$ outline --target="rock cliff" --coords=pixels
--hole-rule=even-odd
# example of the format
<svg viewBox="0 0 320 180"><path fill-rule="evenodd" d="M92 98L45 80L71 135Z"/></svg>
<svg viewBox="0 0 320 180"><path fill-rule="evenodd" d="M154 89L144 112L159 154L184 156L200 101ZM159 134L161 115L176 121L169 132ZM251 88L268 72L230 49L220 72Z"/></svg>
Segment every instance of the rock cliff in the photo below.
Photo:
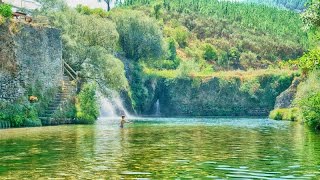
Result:
<svg viewBox="0 0 320 180"><path fill-rule="evenodd" d="M50 89L59 87L63 78L62 63L62 42L60 32L59 30L53 28L43 27L34 27L30 25L21 23L11 23L13 22L0 25L0 100L10 102L14 101L27 93L29 89L35 88L44 92Z"/></svg>

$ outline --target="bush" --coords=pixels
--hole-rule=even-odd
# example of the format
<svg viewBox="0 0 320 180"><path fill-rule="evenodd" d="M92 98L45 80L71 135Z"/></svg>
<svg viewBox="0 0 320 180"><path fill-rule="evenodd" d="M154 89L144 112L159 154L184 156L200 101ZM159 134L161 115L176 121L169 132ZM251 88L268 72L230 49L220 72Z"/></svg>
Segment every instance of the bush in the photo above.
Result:
<svg viewBox="0 0 320 180"><path fill-rule="evenodd" d="M302 100L299 104L301 108L303 117L306 123L311 127L320 130L320 92L317 93Z"/></svg>
<svg viewBox="0 0 320 180"><path fill-rule="evenodd" d="M176 44L175 40L171 38L171 40L170 38L168 44L169 48L168 46L169 56L169 60L175 60L177 55L176 49L176 45L174 44Z"/></svg>
<svg viewBox="0 0 320 180"><path fill-rule="evenodd" d="M12 7L10 5L6 4L0 4L0 16L1 16L5 18L10 18L12 15Z"/></svg>
<svg viewBox="0 0 320 180"><path fill-rule="evenodd" d="M99 115L99 111L97 102L96 91L96 86L92 84L85 84L82 89L80 93L78 94L76 102L76 109L77 111L76 116L80 123L87 124L93 124L98 117Z"/></svg>
<svg viewBox="0 0 320 180"><path fill-rule="evenodd" d="M19 102L11 104L1 105L0 116L0 120L9 121L13 127L30 126L30 124L34 124L31 126L41 126L41 123L38 117L38 113L35 107L32 105L28 103L22 103Z"/></svg>
<svg viewBox="0 0 320 180"><path fill-rule="evenodd" d="M320 69L320 54L319 49L314 49L307 53L302 56L299 60L299 66L303 73L305 75L312 71L313 70Z"/></svg>
<svg viewBox="0 0 320 180"><path fill-rule="evenodd" d="M208 61L216 61L218 60L218 56L216 50L211 46L213 45L207 44L206 44L204 48L204 51L203 58Z"/></svg>
<svg viewBox="0 0 320 180"><path fill-rule="evenodd" d="M299 109L297 108L289 108L287 109L276 109L270 112L269 118L275 120L282 120L295 121L300 119L299 116Z"/></svg>
<svg viewBox="0 0 320 180"><path fill-rule="evenodd" d="M176 28L175 27L174 34L175 32L174 37L175 39L179 45L180 48L185 48L187 45L187 40L189 36L189 34L188 29L182 26L180 26Z"/></svg>

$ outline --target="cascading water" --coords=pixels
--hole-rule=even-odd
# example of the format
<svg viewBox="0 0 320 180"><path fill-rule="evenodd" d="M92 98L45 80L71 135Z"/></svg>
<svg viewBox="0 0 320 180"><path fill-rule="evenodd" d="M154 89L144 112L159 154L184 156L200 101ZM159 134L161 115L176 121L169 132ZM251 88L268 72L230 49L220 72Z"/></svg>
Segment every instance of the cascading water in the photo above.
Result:
<svg viewBox="0 0 320 180"><path fill-rule="evenodd" d="M122 101L119 95L115 93L109 98L105 97L100 94L100 118L107 118L118 119L122 116L120 115L125 115L127 119L133 118L133 116L128 112L124 106Z"/></svg>
<svg viewBox="0 0 320 180"><path fill-rule="evenodd" d="M100 116L103 117L115 117L116 115L116 111L112 104L109 100L110 99L104 98L103 97L100 101L101 106L100 107Z"/></svg>
<svg viewBox="0 0 320 180"><path fill-rule="evenodd" d="M159 99L158 99L155 104L155 116L161 116L160 108L160 104Z"/></svg>

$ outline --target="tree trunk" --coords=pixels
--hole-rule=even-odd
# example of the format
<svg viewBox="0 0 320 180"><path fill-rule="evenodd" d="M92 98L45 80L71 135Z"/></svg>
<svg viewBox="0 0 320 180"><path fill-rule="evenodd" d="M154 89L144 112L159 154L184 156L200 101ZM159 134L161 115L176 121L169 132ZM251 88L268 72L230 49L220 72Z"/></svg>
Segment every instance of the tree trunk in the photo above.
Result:
<svg viewBox="0 0 320 180"><path fill-rule="evenodd" d="M107 2L107 11L110 11L110 2L111 1ZM0 0L0 1L1 1L2 0Z"/></svg>

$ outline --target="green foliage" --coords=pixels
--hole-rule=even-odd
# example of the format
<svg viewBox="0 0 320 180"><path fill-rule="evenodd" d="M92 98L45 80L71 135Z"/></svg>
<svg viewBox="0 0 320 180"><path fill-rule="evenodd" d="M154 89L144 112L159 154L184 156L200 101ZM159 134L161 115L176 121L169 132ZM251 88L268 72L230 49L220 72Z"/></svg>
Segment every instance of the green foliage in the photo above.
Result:
<svg viewBox="0 0 320 180"><path fill-rule="evenodd" d="M305 54L300 58L299 59L299 67L304 72L302 73L306 75L307 73L316 69L320 69L320 50L318 49L314 49Z"/></svg>
<svg viewBox="0 0 320 180"><path fill-rule="evenodd" d="M154 12L156 19L159 19L160 15L161 7L163 7L159 4L158 4L154 6Z"/></svg>
<svg viewBox="0 0 320 180"><path fill-rule="evenodd" d="M90 7L82 5L77 5L77 7L75 8L78 13L86 15L95 15L99 17L106 18L108 14L106 11L101 8L99 8L91 9Z"/></svg>
<svg viewBox="0 0 320 180"><path fill-rule="evenodd" d="M14 103L9 103L0 105L0 120L9 121L13 127L30 126L41 126L41 123L38 117L38 113L34 105L30 104L26 102L18 102Z"/></svg>
<svg viewBox="0 0 320 180"><path fill-rule="evenodd" d="M249 2L261 4L272 6L283 8L288 8L286 9L301 11L305 9L305 4L310 0L246 0L244 1Z"/></svg>
<svg viewBox="0 0 320 180"><path fill-rule="evenodd" d="M282 120L295 121L300 119L299 115L300 113L299 114L299 109L297 108L290 108L288 109L276 109L270 112L269 118L275 120Z"/></svg>
<svg viewBox="0 0 320 180"><path fill-rule="evenodd" d="M306 28L317 27L319 27L320 25L320 1L316 0L308 7L308 8L304 13L303 11L302 17L306 26Z"/></svg>
<svg viewBox="0 0 320 180"><path fill-rule="evenodd" d="M156 22L152 19L139 12L133 11L129 11L123 10L125 11L119 11L111 15L117 25L117 29L119 33L119 41L122 48L127 58L135 60L138 60L142 58L149 59L154 58L158 58L163 55L162 43L163 45L162 38L162 34L159 27Z"/></svg>
<svg viewBox="0 0 320 180"><path fill-rule="evenodd" d="M128 84L127 80L125 76L124 66L122 62L118 59L108 53L104 48L98 47L91 47L87 49L86 54L87 58L82 65L81 76L87 79L94 80L99 86L99 90L107 94L107 91L111 89L116 91L125 90L128 88Z"/></svg>
<svg viewBox="0 0 320 180"><path fill-rule="evenodd" d="M303 83L302 81L298 87L296 95L295 102L293 103L297 104L306 97L310 97L310 96L314 95L315 92L320 92L320 72L319 70L317 71L310 72L307 78Z"/></svg>
<svg viewBox="0 0 320 180"><path fill-rule="evenodd" d="M181 78L187 78L192 77L197 71L198 73L200 69L199 64L197 64L194 60L190 60L188 61L183 61L181 62L179 67L178 68L178 77Z"/></svg>
<svg viewBox="0 0 320 180"><path fill-rule="evenodd" d="M41 7L40 9L36 9L33 13L35 15L50 15L51 13L61 11L67 8L67 6L64 0L35 0L40 6Z"/></svg>
<svg viewBox="0 0 320 180"><path fill-rule="evenodd" d="M158 22L164 25L163 31L165 36L169 38L174 38L179 45L178 56L184 60L194 58L199 55L198 51L202 51L202 44L207 43L211 45L216 51L219 58L216 64L212 65L214 69L235 69L266 68L275 61L282 60L295 59L299 57L307 50L309 43L307 33L302 30L303 23L298 13L258 4L234 3L235 2L212 0L199 1L189 0L182 1L176 0L170 1L163 1L164 12ZM132 8L140 10L151 16L149 6L143 6L146 1L140 0L134 0L130 1L126 1L124 5L135 5L139 4L141 6L132 6ZM286 6L296 5L300 7L300 2L288 0L290 1L278 2L274 1L272 2ZM192 55L188 55L187 45L194 53ZM155 5L160 2L155 0L151 0L150 4ZM183 56L187 53L188 57Z"/></svg>
<svg viewBox="0 0 320 180"><path fill-rule="evenodd" d="M130 84L130 86L132 94L133 106L138 113L142 113L144 110L146 106L146 103L149 98L148 98L151 93L150 93L148 88L147 87L148 85L151 86L151 84L148 77L143 74L142 67L139 63L134 63L133 65L134 67L132 73L132 80Z"/></svg>
<svg viewBox="0 0 320 180"><path fill-rule="evenodd" d="M246 93L248 93L249 94L251 98L256 99L258 99L257 93L259 92L260 88L260 83L258 79L257 78L253 78L255 79L248 80L242 83L240 87L240 91Z"/></svg>
<svg viewBox="0 0 320 180"><path fill-rule="evenodd" d="M168 47L169 45L168 49L169 55L169 60L175 60L177 55L176 49L175 40L171 38L170 40L169 38Z"/></svg>
<svg viewBox="0 0 320 180"><path fill-rule="evenodd" d="M93 84L87 84L83 85L81 92L78 94L76 104L76 109L77 111L76 116L81 123L88 124L92 124L95 122L99 115L99 108L97 103L96 90L96 86Z"/></svg>
<svg viewBox="0 0 320 180"><path fill-rule="evenodd" d="M95 12L100 12L100 9L90 9L85 6L78 6L77 8L78 12L74 10L66 9L62 11L54 13L52 16L54 26L59 27L62 31L63 44L64 44L63 58L77 71L81 72L81 75L85 80L97 82L100 91L104 92L108 89L119 91L127 88L128 84L124 72L124 67L123 63L112 55L118 48L119 35L116 29L116 24L105 18L101 18L101 14Z"/></svg>
<svg viewBox="0 0 320 180"><path fill-rule="evenodd" d="M303 118L308 125L313 128L318 128L319 130L320 120L320 89L320 72L319 70L315 70L309 74L307 78L307 79L298 86L296 97L294 103L295 105L301 109Z"/></svg>
<svg viewBox="0 0 320 180"><path fill-rule="evenodd" d="M116 30L115 24L109 20L92 15L83 15L78 13L74 10L68 10L55 13L52 16L54 26L55 26L61 29L63 34L63 41L66 46L64 56L68 59L78 59L76 55L82 52L77 52L73 53L72 51L82 50L89 46L100 46L104 48L110 52L113 52L116 48L119 35ZM73 54L76 57L72 57ZM79 59L85 59L84 57Z"/></svg>
<svg viewBox="0 0 320 180"><path fill-rule="evenodd" d="M0 4L0 16L4 17L5 18L10 18L12 15L12 9L11 5L5 4Z"/></svg>
<svg viewBox="0 0 320 180"><path fill-rule="evenodd" d="M178 26L180 27L176 27L174 30L174 38L179 45L180 48L185 48L187 45L187 40L189 36L189 34L188 29L182 26Z"/></svg>
<svg viewBox="0 0 320 180"><path fill-rule="evenodd" d="M299 104L301 108L303 116L307 124L311 127L320 130L320 92L315 93L315 94L308 97L307 97L301 101L300 102Z"/></svg>
<svg viewBox="0 0 320 180"><path fill-rule="evenodd" d="M216 61L218 60L218 56L216 50L212 47L213 46L209 44L205 44L204 49L204 51L203 58L208 61Z"/></svg>
<svg viewBox="0 0 320 180"><path fill-rule="evenodd" d="M255 65L255 63L256 65L258 61L257 59L257 55L254 53L250 51L249 52L245 52L241 53L240 57L239 61L240 59L240 63L242 67L242 68L247 69Z"/></svg>

